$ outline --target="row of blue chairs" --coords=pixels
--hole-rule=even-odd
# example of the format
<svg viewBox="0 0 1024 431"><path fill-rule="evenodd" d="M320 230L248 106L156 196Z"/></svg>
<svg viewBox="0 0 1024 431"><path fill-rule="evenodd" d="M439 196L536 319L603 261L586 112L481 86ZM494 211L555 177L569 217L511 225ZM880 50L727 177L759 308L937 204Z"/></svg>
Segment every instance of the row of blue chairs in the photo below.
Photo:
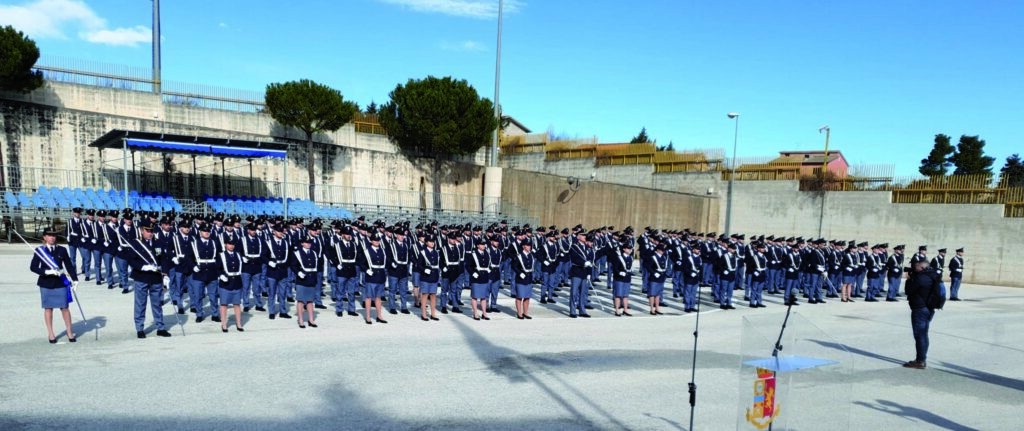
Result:
<svg viewBox="0 0 1024 431"><path fill-rule="evenodd" d="M284 202L279 198L262 198L258 199L250 198L245 199L239 198L206 197L206 202L214 211L228 213L284 216ZM352 213L346 209L323 205L308 200L288 198L288 216L305 217L317 217L329 219L335 219L352 218Z"/></svg>
<svg viewBox="0 0 1024 431"><path fill-rule="evenodd" d="M77 207L103 209L122 209L124 205L124 195L122 191L115 189L110 190L87 188L52 188L45 186L41 186L33 193L4 191L4 202L12 209L54 209L67 210ZM176 199L165 194L141 194L137 191L131 190L128 199L129 207L135 210L150 211L182 211L183 207Z"/></svg>
<svg viewBox="0 0 1024 431"><path fill-rule="evenodd" d="M206 200L207 204L217 212L248 214L259 214L273 216L284 216L284 204L279 198L271 201L262 201L254 199L211 198L211 197ZM310 201L288 199L288 212L289 216L332 218L330 219L351 218L351 212L345 209L324 205L320 205Z"/></svg>

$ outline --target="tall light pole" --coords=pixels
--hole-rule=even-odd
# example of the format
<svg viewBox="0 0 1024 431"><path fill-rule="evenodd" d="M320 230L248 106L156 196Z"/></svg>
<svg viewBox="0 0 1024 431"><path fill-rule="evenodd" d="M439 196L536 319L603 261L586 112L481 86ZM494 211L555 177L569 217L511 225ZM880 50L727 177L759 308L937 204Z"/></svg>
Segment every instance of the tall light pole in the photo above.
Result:
<svg viewBox="0 0 1024 431"><path fill-rule="evenodd" d="M739 113L731 112L727 114L728 118L735 120L734 135L734 145L728 185L727 196L726 216L725 223L725 235L731 235L731 223L733 192L733 185L736 168L736 162L738 138L738 131Z"/></svg>
<svg viewBox="0 0 1024 431"><path fill-rule="evenodd" d="M502 122L500 104L500 75L501 53L502 31L503 9L503 0L499 0L498 5L498 24L496 50L495 92L494 101L494 113L498 123L493 135L490 161L489 166L493 167L497 167L499 140L499 136Z"/></svg>
<svg viewBox="0 0 1024 431"><path fill-rule="evenodd" d="M830 129L829 125L824 125L819 128L819 134L823 132L826 134L825 147L823 155L823 164L821 172L821 205L819 219L819 225L818 234L819 238L822 237L823 229L823 222L825 207L825 199L827 190L826 185L828 168L828 164Z"/></svg>
<svg viewBox="0 0 1024 431"><path fill-rule="evenodd" d="M153 65L152 76L153 84L153 92L156 94L161 94L161 55L160 40L161 36L160 23L160 4L159 0L152 0L153 4L153 13L152 46L153 52L152 57Z"/></svg>

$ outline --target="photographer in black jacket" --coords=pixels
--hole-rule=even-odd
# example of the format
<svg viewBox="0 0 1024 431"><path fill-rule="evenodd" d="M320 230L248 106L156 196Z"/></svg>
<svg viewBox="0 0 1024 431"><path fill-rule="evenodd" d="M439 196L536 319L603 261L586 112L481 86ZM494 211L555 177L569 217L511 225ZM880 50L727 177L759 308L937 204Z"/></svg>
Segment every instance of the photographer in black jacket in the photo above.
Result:
<svg viewBox="0 0 1024 431"><path fill-rule="evenodd" d="M945 300L940 289L940 276L934 269L930 268L926 260L921 260L914 263L912 267L908 269L909 274L906 286L906 292L911 310L911 320L916 349L916 356L915 360L904 363L902 367L917 369L926 369L926 358L929 345L928 332L930 323L937 309L941 309Z"/></svg>

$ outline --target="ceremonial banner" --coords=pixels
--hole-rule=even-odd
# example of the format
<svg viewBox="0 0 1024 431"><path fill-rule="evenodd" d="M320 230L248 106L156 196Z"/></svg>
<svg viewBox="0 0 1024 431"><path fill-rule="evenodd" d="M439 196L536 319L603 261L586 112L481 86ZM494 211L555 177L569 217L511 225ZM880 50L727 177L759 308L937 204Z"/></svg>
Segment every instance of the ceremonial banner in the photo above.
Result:
<svg viewBox="0 0 1024 431"><path fill-rule="evenodd" d="M795 311L789 315L781 340L781 350L772 355L786 316L782 313L767 313L744 317L741 339L741 355L738 373L739 397L737 405L737 430L848 429L851 398L852 357L845 347Z"/></svg>

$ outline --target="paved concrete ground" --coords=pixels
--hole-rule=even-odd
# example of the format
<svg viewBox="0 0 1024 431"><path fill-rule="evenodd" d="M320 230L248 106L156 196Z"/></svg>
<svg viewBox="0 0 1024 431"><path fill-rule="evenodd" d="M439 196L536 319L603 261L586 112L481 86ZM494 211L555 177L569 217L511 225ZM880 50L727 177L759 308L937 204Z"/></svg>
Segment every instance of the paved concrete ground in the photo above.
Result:
<svg viewBox="0 0 1024 431"><path fill-rule="evenodd" d="M683 313L673 299L667 316L650 317L641 301L634 302L635 317L613 317L608 310L595 310L593 319L568 319L564 302L550 307L535 303L533 321L516 321L506 295L499 300L503 313L488 322L450 315L429 324L408 315L389 316L390 324L364 325L361 318L320 313L318 329L298 329L294 319L269 321L264 315L247 315L246 332L223 334L215 322L176 324L176 315L167 315L174 337L136 340L132 320L132 296L83 282L79 292L88 320L83 322L73 306L78 343L47 344L38 295L23 248L0 247L0 267L5 268L0 306L0 429L247 429L687 429L690 409L687 403L695 315ZM844 359L844 365L811 372L798 382L808 396L778 400L783 412L808 419L789 424L798 429L838 429L845 425L863 429L1020 429L1019 408L1024 402L1024 295L1020 289L966 285L961 292L965 300L939 312L933 324L928 371L906 370L898 365L914 355L907 303L802 304L790 330L805 334L812 325L831 335L799 341L783 352L829 355ZM741 342L744 315L768 338L774 338L785 310L773 296L767 309L723 311L706 306L701 315L697 375L696 429L735 429L740 405L751 398L748 383L740 383L737 368L746 350L771 351L771 342ZM608 306L608 291L599 283L596 303Z"/></svg>

